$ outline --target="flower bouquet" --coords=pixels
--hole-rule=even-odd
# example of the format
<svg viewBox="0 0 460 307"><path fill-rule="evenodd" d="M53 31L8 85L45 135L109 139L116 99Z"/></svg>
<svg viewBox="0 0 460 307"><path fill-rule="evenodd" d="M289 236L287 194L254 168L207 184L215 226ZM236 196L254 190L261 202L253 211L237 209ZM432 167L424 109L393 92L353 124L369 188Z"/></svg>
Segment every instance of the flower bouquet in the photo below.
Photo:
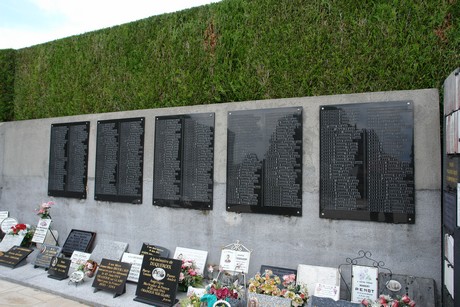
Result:
<svg viewBox="0 0 460 307"><path fill-rule="evenodd" d="M50 201L46 202L43 202L38 209L35 210L39 216L43 219L50 219L51 217L49 212L52 205L54 205L54 202Z"/></svg>
<svg viewBox="0 0 460 307"><path fill-rule="evenodd" d="M189 286L196 287L203 287L203 275L199 271L196 266L195 260L187 260L183 259L182 261L181 270L179 278L179 291L186 292Z"/></svg>
<svg viewBox="0 0 460 307"><path fill-rule="evenodd" d="M361 302L362 305L368 307L412 307L416 306L416 304L407 294L401 297L399 296L398 295L396 299L391 298L391 296L381 294L379 297L376 301L369 300L364 298Z"/></svg>
<svg viewBox="0 0 460 307"><path fill-rule="evenodd" d="M282 280L270 270L266 270L264 274L257 273L254 278L250 278L248 290L250 299L257 296L259 300L263 300L265 302L259 302L268 305L279 306L283 305L294 306L305 306L308 299L308 291L306 285L296 285L295 280L295 274L285 275ZM263 296L257 295L258 294L262 294Z"/></svg>
<svg viewBox="0 0 460 307"><path fill-rule="evenodd" d="M30 246L35 230L34 228L27 224L17 224L13 226L12 226L10 232L9 230L8 235L24 235L24 238L21 244L21 246L27 247Z"/></svg>
<svg viewBox="0 0 460 307"><path fill-rule="evenodd" d="M238 298L243 287L238 285L238 281L228 286L222 285L216 278L213 282L206 287L206 293L200 299L201 302L206 302L208 307L212 307L217 301L222 300L227 301L232 306L238 306L239 302Z"/></svg>

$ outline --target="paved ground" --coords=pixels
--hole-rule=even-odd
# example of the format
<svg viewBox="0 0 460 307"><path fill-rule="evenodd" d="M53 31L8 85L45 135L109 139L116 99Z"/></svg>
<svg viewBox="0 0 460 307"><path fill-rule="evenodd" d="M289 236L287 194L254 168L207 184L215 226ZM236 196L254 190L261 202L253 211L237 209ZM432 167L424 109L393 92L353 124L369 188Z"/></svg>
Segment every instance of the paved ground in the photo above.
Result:
<svg viewBox="0 0 460 307"><path fill-rule="evenodd" d="M40 307L80 307L89 306L80 303L32 288L6 281L0 279L0 307L12 307L16 306L27 307L35 306Z"/></svg>

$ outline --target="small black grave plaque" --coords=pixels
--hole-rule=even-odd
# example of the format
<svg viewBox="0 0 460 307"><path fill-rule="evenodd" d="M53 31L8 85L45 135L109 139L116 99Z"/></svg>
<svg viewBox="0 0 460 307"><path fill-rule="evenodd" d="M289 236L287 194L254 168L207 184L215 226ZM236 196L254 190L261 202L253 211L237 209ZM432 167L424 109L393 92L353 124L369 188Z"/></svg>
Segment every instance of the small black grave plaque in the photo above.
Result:
<svg viewBox="0 0 460 307"><path fill-rule="evenodd" d="M320 218L344 219L376 221L415 224L414 152L413 113L413 101L396 101L395 102L367 103L321 106L320 111Z"/></svg>
<svg viewBox="0 0 460 307"><path fill-rule="evenodd" d="M86 198L87 176L88 152L89 128L90 122L75 122L77 123L53 124L51 127L51 134L49 164L48 195L53 196L76 198L82 199Z"/></svg>
<svg viewBox="0 0 460 307"><path fill-rule="evenodd" d="M212 210L213 192L214 133L214 113L206 113L202 114L194 114L156 117L155 126L155 144L153 198L153 205L208 210Z"/></svg>
<svg viewBox="0 0 460 307"><path fill-rule="evenodd" d="M96 235L96 233L94 232L85 231L72 229L65 242L62 248L62 252L66 257L70 257L75 250L78 251L85 252L89 253L90 251Z"/></svg>
<svg viewBox="0 0 460 307"><path fill-rule="evenodd" d="M94 292L101 290L105 290L111 292L115 292L114 298L126 292L126 283L129 273L132 264L103 258L98 268L95 278L91 287L95 287Z"/></svg>
<svg viewBox="0 0 460 307"><path fill-rule="evenodd" d="M144 131L145 122L144 118L131 118L127 119L100 121L98 122L97 137L96 160L95 189L95 200L142 204L143 178Z"/></svg>
<svg viewBox="0 0 460 307"><path fill-rule="evenodd" d="M50 264L48 272L48 277L51 278L59 280L64 280L64 279L68 278L68 274L71 262L71 260L69 259L57 257L53 257L50 262Z"/></svg>
<svg viewBox="0 0 460 307"><path fill-rule="evenodd" d="M293 269L284 268L271 266L266 265L262 265L260 271L261 275L262 274L267 270L273 271L272 272L273 274L279 277L280 277L281 281L283 278L283 276L293 274L297 276L297 270Z"/></svg>
<svg viewBox="0 0 460 307"><path fill-rule="evenodd" d="M181 260L172 259L152 256L144 256L144 257L137 287L135 301L139 301L148 304L163 307L169 307L177 303L176 294L182 262Z"/></svg>
<svg viewBox="0 0 460 307"><path fill-rule="evenodd" d="M457 191L457 187L460 182L460 156L455 156L447 155L446 154L444 164L445 162L445 183L444 190L448 191L452 193L456 193Z"/></svg>
<svg viewBox="0 0 460 307"><path fill-rule="evenodd" d="M448 233L453 234L457 224L457 193L450 193L446 191L443 191L443 222L445 229Z"/></svg>
<svg viewBox="0 0 460 307"><path fill-rule="evenodd" d="M227 211L261 213L302 216L302 107L288 108L242 111L233 111L228 113L227 160Z"/></svg>
<svg viewBox="0 0 460 307"><path fill-rule="evenodd" d="M50 267L50 263L53 257L57 257L61 251L61 247L52 245L44 244L40 247L40 252L38 253L34 263L34 268L41 267L47 269Z"/></svg>
<svg viewBox="0 0 460 307"><path fill-rule="evenodd" d="M28 248L16 246L14 246L6 252L0 252L0 265L1 265L13 268L24 265L26 261L25 260L29 254L33 252L33 250Z"/></svg>
<svg viewBox="0 0 460 307"><path fill-rule="evenodd" d="M154 245L151 245L147 243L143 243L141 250L139 254L142 255L161 257L167 258L168 256L169 258L169 250L163 247Z"/></svg>

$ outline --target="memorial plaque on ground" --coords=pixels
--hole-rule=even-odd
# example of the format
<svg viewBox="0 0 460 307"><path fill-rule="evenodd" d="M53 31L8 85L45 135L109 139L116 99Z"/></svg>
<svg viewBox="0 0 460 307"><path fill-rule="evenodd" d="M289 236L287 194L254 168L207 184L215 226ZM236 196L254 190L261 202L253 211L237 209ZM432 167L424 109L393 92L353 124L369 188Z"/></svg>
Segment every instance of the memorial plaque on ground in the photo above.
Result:
<svg viewBox="0 0 460 307"><path fill-rule="evenodd" d="M1 251L5 252L9 250L13 247L16 246L20 246L25 236L25 234L20 234L14 235L10 234L6 234L0 243L0 251Z"/></svg>
<svg viewBox="0 0 460 307"><path fill-rule="evenodd" d="M169 250L163 247L159 246L151 245L147 243L143 243L140 253L141 255L154 256L158 256L166 258L169 256Z"/></svg>
<svg viewBox="0 0 460 307"><path fill-rule="evenodd" d="M38 223L31 241L37 243L44 243L46 237L48 233L49 228L52 221L51 219L43 219L41 218Z"/></svg>
<svg viewBox="0 0 460 307"><path fill-rule="evenodd" d="M457 216L457 198L459 196L455 193L451 193L446 191L443 191L443 223L446 230L448 232L452 234L455 230L457 221L456 222Z"/></svg>
<svg viewBox="0 0 460 307"><path fill-rule="evenodd" d="M139 279L140 272L143 260L144 255L139 255L125 252L123 255L121 262L131 263L131 268L127 280L133 282L137 283Z"/></svg>
<svg viewBox="0 0 460 307"><path fill-rule="evenodd" d="M53 279L62 280L68 278L68 274L71 262L71 260L69 259L62 258L58 257L54 257L51 259L50 266L48 272L48 277Z"/></svg>
<svg viewBox="0 0 460 307"><path fill-rule="evenodd" d="M77 270L78 270L78 268L85 265L88 260L90 260L91 254L89 253L82 252L75 250L72 254L70 258L71 262L70 267L70 272L72 273Z"/></svg>
<svg viewBox="0 0 460 307"><path fill-rule="evenodd" d="M376 221L398 223L415 223L414 153L414 138L413 101L394 101L393 102L367 103L321 106L320 111L320 218L326 218Z"/></svg>
<svg viewBox="0 0 460 307"><path fill-rule="evenodd" d="M48 196L54 196L76 198L82 199L86 198L88 157L88 149L89 131L90 121L83 122L56 124L51 124L51 131L49 165L48 190Z"/></svg>
<svg viewBox="0 0 460 307"><path fill-rule="evenodd" d="M144 132L145 118L131 118L126 119L98 121L97 130L96 164L95 179L95 200L142 204L143 176Z"/></svg>
<svg viewBox="0 0 460 307"><path fill-rule="evenodd" d="M6 252L0 252L0 265L6 266L8 267L15 268L18 266L24 265L26 261L25 260L29 254L33 252L33 250L28 248L16 246L15 246Z"/></svg>
<svg viewBox="0 0 460 307"><path fill-rule="evenodd" d="M144 256L144 258L136 291L136 298L133 300L161 307L169 307L177 303L176 294L182 262L179 260L153 256Z"/></svg>
<svg viewBox="0 0 460 307"><path fill-rule="evenodd" d="M92 286L95 292L99 290L105 290L111 292L115 292L114 298L126 292L126 283L131 266L131 264L112 260L103 258L100 263L95 277Z"/></svg>
<svg viewBox="0 0 460 307"><path fill-rule="evenodd" d="M196 266L197 270L200 274L204 274L208 252L206 251L186 248L180 247L176 247L176 248L173 259L183 260L187 261L188 260L194 261Z"/></svg>
<svg viewBox="0 0 460 307"><path fill-rule="evenodd" d="M204 113L202 114L193 114L156 117L155 128L154 167L153 194L153 205L208 210L212 210L213 192L214 133L214 113Z"/></svg>
<svg viewBox="0 0 460 307"><path fill-rule="evenodd" d="M67 238L62 248L62 252L66 257L70 257L74 251L89 252L91 251L91 248L96 235L96 233L94 232L85 231L72 229Z"/></svg>
<svg viewBox="0 0 460 307"><path fill-rule="evenodd" d="M120 261L122 257L124 252L128 249L128 243L106 240L100 240L96 245L94 249L91 254L91 260L95 261L99 264L103 258L111 260Z"/></svg>
<svg viewBox="0 0 460 307"><path fill-rule="evenodd" d="M301 216L302 212L302 107L297 107L287 108L239 111L228 112L227 161L227 191L226 195L227 211L260 213Z"/></svg>
<svg viewBox="0 0 460 307"><path fill-rule="evenodd" d="M50 263L53 257L57 257L61 251L61 247L51 245L43 244L40 249L40 252L38 253L34 263L34 268L41 267L47 269L50 267Z"/></svg>

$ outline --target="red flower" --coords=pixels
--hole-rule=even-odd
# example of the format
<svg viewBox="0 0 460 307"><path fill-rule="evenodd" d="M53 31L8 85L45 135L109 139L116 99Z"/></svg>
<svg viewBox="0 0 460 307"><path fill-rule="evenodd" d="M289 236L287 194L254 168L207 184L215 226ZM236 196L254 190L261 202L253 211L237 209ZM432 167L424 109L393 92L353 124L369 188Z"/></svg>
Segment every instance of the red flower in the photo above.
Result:
<svg viewBox="0 0 460 307"><path fill-rule="evenodd" d="M398 300L394 300L392 304L392 307L399 307L399 301Z"/></svg>
<svg viewBox="0 0 460 307"><path fill-rule="evenodd" d="M411 307L415 307L416 304L415 301L411 300L409 303L409 306Z"/></svg>
<svg viewBox="0 0 460 307"><path fill-rule="evenodd" d="M379 301L380 304L384 304L388 303L386 299L384 298L386 297L380 296L378 301Z"/></svg>
<svg viewBox="0 0 460 307"><path fill-rule="evenodd" d="M362 305L367 306L369 305L369 303L367 299L365 297L361 302Z"/></svg>

